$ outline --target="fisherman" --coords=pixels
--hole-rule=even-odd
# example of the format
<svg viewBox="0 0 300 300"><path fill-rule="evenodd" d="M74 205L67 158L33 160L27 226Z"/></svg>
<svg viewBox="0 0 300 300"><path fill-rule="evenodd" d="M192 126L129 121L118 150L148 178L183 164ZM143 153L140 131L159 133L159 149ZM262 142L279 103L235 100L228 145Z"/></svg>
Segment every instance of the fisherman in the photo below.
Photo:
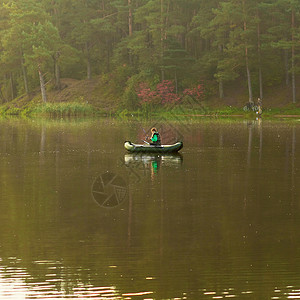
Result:
<svg viewBox="0 0 300 300"><path fill-rule="evenodd" d="M262 100L259 98L258 97L257 103L258 111L257 109L257 114L260 115L262 114Z"/></svg>
<svg viewBox="0 0 300 300"><path fill-rule="evenodd" d="M152 135L150 139L150 145L160 146L161 144L161 140L160 135L155 127L154 126L151 130Z"/></svg>

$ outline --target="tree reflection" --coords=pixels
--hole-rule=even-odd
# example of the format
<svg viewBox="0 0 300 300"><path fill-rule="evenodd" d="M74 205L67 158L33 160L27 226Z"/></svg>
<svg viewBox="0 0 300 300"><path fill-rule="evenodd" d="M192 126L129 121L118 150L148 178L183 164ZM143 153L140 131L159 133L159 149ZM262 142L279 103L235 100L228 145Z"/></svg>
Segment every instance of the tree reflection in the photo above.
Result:
<svg viewBox="0 0 300 300"><path fill-rule="evenodd" d="M295 189L295 184L296 169L295 165L296 155L296 131L295 126L293 126L292 131L292 140L291 163L291 187L292 203L294 206L295 202L294 204L296 190Z"/></svg>

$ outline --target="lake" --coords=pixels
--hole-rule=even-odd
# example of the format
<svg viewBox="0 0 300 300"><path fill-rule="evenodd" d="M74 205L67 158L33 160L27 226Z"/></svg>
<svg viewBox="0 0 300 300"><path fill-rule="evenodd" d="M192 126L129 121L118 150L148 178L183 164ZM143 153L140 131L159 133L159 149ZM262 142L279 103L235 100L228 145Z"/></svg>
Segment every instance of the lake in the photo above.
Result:
<svg viewBox="0 0 300 300"><path fill-rule="evenodd" d="M300 299L300 172L300 121L278 121L200 118L169 121L161 120L138 121L133 119L68 119L48 120L11 118L0 120L0 299L256 299ZM184 146L178 155L136 155L127 153L123 146L125 140L141 143L152 126L157 126L165 144L183 140Z"/></svg>

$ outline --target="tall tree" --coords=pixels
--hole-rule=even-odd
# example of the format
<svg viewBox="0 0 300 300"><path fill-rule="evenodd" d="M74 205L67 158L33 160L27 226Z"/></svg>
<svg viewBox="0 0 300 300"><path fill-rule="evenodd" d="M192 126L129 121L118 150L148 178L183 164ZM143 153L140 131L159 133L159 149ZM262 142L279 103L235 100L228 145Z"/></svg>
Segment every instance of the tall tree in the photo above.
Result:
<svg viewBox="0 0 300 300"><path fill-rule="evenodd" d="M22 22L18 22L14 17L11 17L11 13L14 9L13 7L13 3L6 3L1 8L1 33L0 38L2 49L0 59L2 67L1 72L8 75L10 83L11 97L12 98L16 97L14 92L15 88L13 79L14 75L13 74L18 72L19 69L22 68L24 79L24 88L27 94L28 92L28 84L26 68L24 65L23 53L21 33L22 33Z"/></svg>
<svg viewBox="0 0 300 300"><path fill-rule="evenodd" d="M251 75L251 65L254 54L253 50L255 46L255 23L253 20L253 12L255 9L255 4L253 0L246 1L244 0L230 0L226 2L220 2L220 8L214 10L215 17L212 22L215 26L222 27L221 32L225 30L227 38L223 47L218 46L222 51L223 59L218 62L218 71L216 74L216 79L234 79L239 75L238 71L241 67L245 68L247 80L249 102L253 102L252 82Z"/></svg>
<svg viewBox="0 0 300 300"><path fill-rule="evenodd" d="M298 1L290 0L278 0L272 4L272 14L276 21L269 29L270 34L272 34L273 46L283 50L286 58L289 56L290 58L289 67L288 65L288 59L285 64L287 69L291 75L292 79L292 102L295 103L296 101L296 75L299 71L297 67L298 59L297 53L299 49L299 29L297 25L300 20L300 4Z"/></svg>
<svg viewBox="0 0 300 300"><path fill-rule="evenodd" d="M219 86L219 96L222 100L224 96L224 82L231 80L237 76L233 72L228 69L221 66L220 62L225 60L225 46L228 42L229 33L230 29L229 24L229 20L224 19L220 13L219 0L215 0L213 1L201 1L198 13L194 17L192 23L192 34L195 32L199 34L199 38L196 36L193 38L198 40L197 50L196 54L199 62L199 66L203 71L208 79L216 79ZM224 23L228 23L228 26L224 26Z"/></svg>
<svg viewBox="0 0 300 300"><path fill-rule="evenodd" d="M30 0L22 0L11 7L11 19L15 22L21 23L22 29L21 34L22 46L25 64L31 68L37 70L39 77L42 99L45 103L47 101L44 77L43 71L58 47L60 41L58 31L49 20L49 17L38 2Z"/></svg>

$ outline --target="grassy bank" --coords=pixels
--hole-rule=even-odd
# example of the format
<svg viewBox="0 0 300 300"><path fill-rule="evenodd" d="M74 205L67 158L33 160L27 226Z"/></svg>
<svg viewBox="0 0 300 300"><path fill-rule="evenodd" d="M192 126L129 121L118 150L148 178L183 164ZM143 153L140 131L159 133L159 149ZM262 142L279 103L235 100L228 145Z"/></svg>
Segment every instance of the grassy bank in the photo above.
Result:
<svg viewBox="0 0 300 300"><path fill-rule="evenodd" d="M93 115L99 112L91 105L74 102L68 102L66 103L48 103L42 104L38 103L34 105L34 104L22 107L10 107L3 104L0 108L0 115L8 115L45 116L54 117L77 116L84 116Z"/></svg>
<svg viewBox="0 0 300 300"><path fill-rule="evenodd" d="M259 117L256 112L250 111L244 111L243 108L229 106L217 107L212 107L206 106L196 107L192 108L184 106L177 106L170 108L167 107L156 109L151 109L147 110L143 109L139 109L135 111L129 111L126 109L118 111L115 115L125 119L126 118L134 117L138 119L143 118L155 118L171 120L186 119L197 117L229 117L251 119ZM300 118L300 107L288 105L289 106L278 108L267 108L263 110L261 117L266 118L285 118L291 117Z"/></svg>
<svg viewBox="0 0 300 300"><path fill-rule="evenodd" d="M129 117L144 118L164 118L169 120L183 118L207 116L212 117L240 117L253 119L258 116L256 113L251 111L245 112L242 108L229 106L217 107L211 107L207 105L192 107L181 105L171 107L155 108L140 108L136 110L116 109L109 111L102 110L90 104L76 102L38 103L32 103L20 107L5 105L0 106L0 115L5 116L5 115L34 116L50 117L95 116L116 116L124 119ZM277 108L265 108L263 111L262 117L266 118L281 117L300 117L300 108L294 105L288 105L288 106Z"/></svg>
<svg viewBox="0 0 300 300"><path fill-rule="evenodd" d="M212 96L208 99L199 103L185 103L172 106L150 106L141 105L137 110L127 109L120 92L113 88L113 84L105 82L100 78L96 78L92 80L84 80L64 79L63 84L64 88L59 91L51 89L47 90L48 102L42 104L40 92L38 89L33 93L29 95L24 95L0 105L0 115L14 115L52 117L91 116L117 116L121 118L127 118L131 117L142 118L159 118L174 119L203 116L218 117L240 117L254 119L257 115L253 112L244 112L243 107L248 100L246 95L242 89L238 89L234 85L227 90L229 96L221 100ZM279 86L266 91L263 103L263 118L282 117L296 117L300 116L300 103L292 104L290 102L289 90Z"/></svg>

